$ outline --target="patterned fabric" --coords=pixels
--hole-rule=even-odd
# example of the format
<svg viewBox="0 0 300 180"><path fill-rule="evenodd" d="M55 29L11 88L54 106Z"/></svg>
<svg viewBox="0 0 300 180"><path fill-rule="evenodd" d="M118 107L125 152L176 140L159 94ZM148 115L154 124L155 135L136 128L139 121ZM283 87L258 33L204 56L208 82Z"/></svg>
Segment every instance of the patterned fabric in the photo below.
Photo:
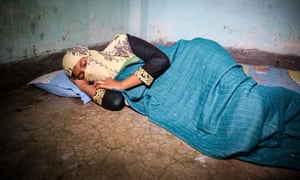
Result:
<svg viewBox="0 0 300 180"><path fill-rule="evenodd" d="M130 45L128 41L127 36L126 34L116 34L113 39L106 47L106 48L101 52L107 56L106 58L110 59L110 57L120 56L121 57L128 57L128 58L134 55L132 52Z"/></svg>
<svg viewBox="0 0 300 180"><path fill-rule="evenodd" d="M135 72L135 74L142 82L148 86L151 85L154 79L150 74L141 67Z"/></svg>
<svg viewBox="0 0 300 180"><path fill-rule="evenodd" d="M121 34L123 35L116 35L104 50L99 52L94 50L90 50L89 53L90 54L89 58L85 72L85 80L90 81L92 81L104 79L110 77L110 78L114 78L120 71L123 68L124 64L128 64L127 61L129 60L133 63L137 61L138 59L132 52L126 35Z"/></svg>
<svg viewBox="0 0 300 180"><path fill-rule="evenodd" d="M93 81L103 79L110 77L113 78L119 73L122 68L138 61L139 59L133 54L126 35L122 34L117 34L113 39L107 46L104 50L99 52L94 50L89 51L90 54L86 70L85 71L85 79L88 81ZM102 100L106 90L98 89L93 97L94 102L102 106Z"/></svg>
<svg viewBox="0 0 300 180"><path fill-rule="evenodd" d="M72 76L72 72L74 67L82 57L88 57L89 55L89 51L87 47L79 46L78 46L68 49L63 58L63 63L62 61L63 67L63 68L68 76Z"/></svg>
<svg viewBox="0 0 300 180"><path fill-rule="evenodd" d="M104 96L105 92L105 90L103 89L97 89L94 96L93 97L93 101L99 105L102 105L102 100Z"/></svg>

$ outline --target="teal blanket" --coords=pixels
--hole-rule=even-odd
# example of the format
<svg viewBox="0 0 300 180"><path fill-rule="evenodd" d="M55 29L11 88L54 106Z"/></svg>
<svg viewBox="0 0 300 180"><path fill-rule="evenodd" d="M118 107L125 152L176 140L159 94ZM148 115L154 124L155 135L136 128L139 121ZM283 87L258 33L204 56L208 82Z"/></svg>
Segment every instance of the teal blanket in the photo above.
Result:
<svg viewBox="0 0 300 180"><path fill-rule="evenodd" d="M149 87L141 86L122 92L132 108L148 117L150 121L166 129L202 153L215 158L233 158L263 165L300 169L300 95L284 88L258 85L252 78L246 76L241 67L224 48L215 42L205 39L198 38L191 40L181 40L170 47L160 47L161 50L167 54L171 62L171 67ZM117 79L123 79L133 72L140 64L135 64L125 69L118 75Z"/></svg>

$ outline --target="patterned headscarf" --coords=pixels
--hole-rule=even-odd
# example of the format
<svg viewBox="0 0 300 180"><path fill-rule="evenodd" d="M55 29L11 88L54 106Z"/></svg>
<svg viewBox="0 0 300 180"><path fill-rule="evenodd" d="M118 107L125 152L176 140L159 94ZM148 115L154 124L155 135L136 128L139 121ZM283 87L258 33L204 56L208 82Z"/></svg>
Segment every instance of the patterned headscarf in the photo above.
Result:
<svg viewBox="0 0 300 180"><path fill-rule="evenodd" d="M138 59L132 52L126 34L119 34L114 36L113 40L111 41L103 51L89 50L84 47L75 47L69 50L66 54L63 59L63 65L64 69L69 76L71 76L74 67L82 57L88 57L87 65L85 71L85 80L91 82L97 80L101 80L109 77L113 79L124 66L137 61Z"/></svg>
<svg viewBox="0 0 300 180"><path fill-rule="evenodd" d="M63 68L68 76L72 77L72 72L74 67L79 61L82 57L87 57L89 56L89 52L88 48L81 46L78 46L68 49L63 58L63 63L62 61Z"/></svg>

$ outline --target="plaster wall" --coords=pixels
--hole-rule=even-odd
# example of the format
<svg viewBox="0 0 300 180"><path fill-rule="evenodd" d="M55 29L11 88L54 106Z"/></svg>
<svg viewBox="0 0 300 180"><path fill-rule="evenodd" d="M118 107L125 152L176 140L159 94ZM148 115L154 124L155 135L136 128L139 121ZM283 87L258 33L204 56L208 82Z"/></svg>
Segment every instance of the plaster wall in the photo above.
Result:
<svg viewBox="0 0 300 180"><path fill-rule="evenodd" d="M202 37L212 39L227 47L232 47L242 49L257 49L265 51L283 54L291 54L300 55L300 0L288 0L286 1L280 0L192 0L151 0L143 2L144 11L141 15L144 20L139 30L133 28L132 32L141 35L145 35L145 38L151 41L158 41L162 42L169 41L175 41L179 39L190 39L196 37ZM135 21L137 19L129 19L129 22Z"/></svg>
<svg viewBox="0 0 300 180"><path fill-rule="evenodd" d="M195 37L202 37L212 39L219 42L224 46L245 49L257 49L276 53L300 55L300 0L253 0L249 1L243 0L121 0L53 0L49 1L39 0L0 0L0 64L12 62L37 56L50 54L63 51L67 48L78 45L94 46L109 41L114 34L128 32L146 39L152 42L168 42L180 39L191 39Z"/></svg>
<svg viewBox="0 0 300 180"><path fill-rule="evenodd" d="M0 0L0 38L0 60L1 64L29 58L40 55L49 54L62 51L75 45L93 46L109 40L115 33L124 32L128 25L128 0L76 0L52 0L48 1L40 0Z"/></svg>

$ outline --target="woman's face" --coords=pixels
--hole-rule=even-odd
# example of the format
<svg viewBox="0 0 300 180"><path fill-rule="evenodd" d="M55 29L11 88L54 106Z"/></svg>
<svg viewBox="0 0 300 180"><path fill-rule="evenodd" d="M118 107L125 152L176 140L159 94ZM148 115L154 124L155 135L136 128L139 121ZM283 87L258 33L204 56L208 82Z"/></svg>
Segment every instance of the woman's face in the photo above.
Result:
<svg viewBox="0 0 300 180"><path fill-rule="evenodd" d="M83 57L83 59L82 57L74 67L72 72L72 76L77 79L83 80L85 76L85 70L87 65L88 57Z"/></svg>

